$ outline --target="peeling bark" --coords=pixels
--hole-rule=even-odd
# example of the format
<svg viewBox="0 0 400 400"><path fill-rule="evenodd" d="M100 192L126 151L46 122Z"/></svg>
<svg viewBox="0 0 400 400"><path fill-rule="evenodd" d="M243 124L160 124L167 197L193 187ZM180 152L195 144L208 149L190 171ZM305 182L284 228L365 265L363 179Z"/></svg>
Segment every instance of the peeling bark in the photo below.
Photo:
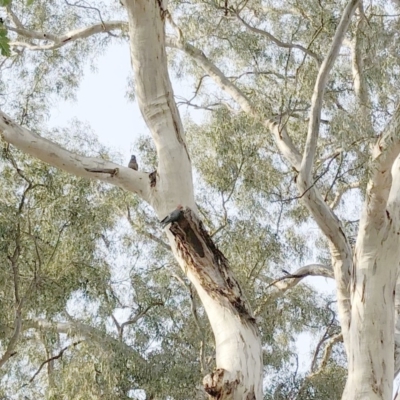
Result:
<svg viewBox="0 0 400 400"><path fill-rule="evenodd" d="M216 355L217 369L203 380L204 387L211 399L262 399L262 361L261 344L254 317L245 297L238 283L231 273L228 261L216 247L201 222L190 208L186 208L178 221L171 224L168 230L169 237L174 251L183 268L195 286L206 310L215 336L217 353Z"/></svg>
<svg viewBox="0 0 400 400"><path fill-rule="evenodd" d="M205 377L205 387L211 398L222 399L242 400L247 397L262 400L262 353L259 333L249 308L240 287L230 271L228 263L223 255L215 246L196 214L197 210L194 197L191 162L179 113L174 101L172 87L169 79L165 46L164 20L168 14L166 2L125 0L125 4L128 14L132 64L135 74L136 94L140 109L155 143L159 162L156 173L150 175L151 189L149 202L161 220L180 204L186 207L179 220L167 226L166 231L174 254L181 267L196 289L207 313L216 340L216 366L219 373Z"/></svg>

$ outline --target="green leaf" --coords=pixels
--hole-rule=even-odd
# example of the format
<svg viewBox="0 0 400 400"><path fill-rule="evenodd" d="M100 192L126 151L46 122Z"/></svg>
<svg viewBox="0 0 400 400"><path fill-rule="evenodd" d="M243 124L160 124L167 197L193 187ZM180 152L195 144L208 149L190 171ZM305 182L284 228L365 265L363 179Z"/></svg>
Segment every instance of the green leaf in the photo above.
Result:
<svg viewBox="0 0 400 400"><path fill-rule="evenodd" d="M0 6L6 6L10 4L11 4L11 0L0 0Z"/></svg>
<svg viewBox="0 0 400 400"><path fill-rule="evenodd" d="M7 32L5 29L0 29L0 51L1 55L6 56L10 56L10 49L9 42L9 38L6 36Z"/></svg>
<svg viewBox="0 0 400 400"><path fill-rule="evenodd" d="M33 4L34 0L27 0L26 4L28 5L26 6L29 6Z"/></svg>

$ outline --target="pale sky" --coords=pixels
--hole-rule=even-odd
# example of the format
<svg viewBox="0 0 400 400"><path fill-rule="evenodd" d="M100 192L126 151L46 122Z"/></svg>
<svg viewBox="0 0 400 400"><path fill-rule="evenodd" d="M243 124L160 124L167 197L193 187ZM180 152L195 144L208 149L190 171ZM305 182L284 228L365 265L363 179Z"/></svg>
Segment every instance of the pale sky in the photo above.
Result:
<svg viewBox="0 0 400 400"><path fill-rule="evenodd" d="M136 102L129 102L125 95L127 88L128 78L132 73L129 54L129 45L114 45L97 60L98 71L94 73L87 67L78 93L76 102L60 102L51 115L49 123L52 126L65 126L71 119L76 118L83 122L88 122L103 144L118 150L125 156L128 163L132 143L138 135L146 133L147 129L143 120Z"/></svg>
<svg viewBox="0 0 400 400"><path fill-rule="evenodd" d="M128 86L128 79L132 74L128 44L122 45L112 45L106 53L99 57L96 63L97 71L93 73L88 66L85 70L84 76L77 94L77 102L62 101L53 109L49 123L50 127L66 126L71 119L75 118L83 122L88 122L99 138L101 143L117 150L124 155L128 164L131 153L136 154L132 146L134 140L141 134L147 134L148 130L141 115L137 102L132 102L127 99L126 94ZM191 97L194 89L189 85L172 78L175 94ZM200 112L194 110L191 114L198 121ZM180 112L186 112L186 107L181 107Z"/></svg>

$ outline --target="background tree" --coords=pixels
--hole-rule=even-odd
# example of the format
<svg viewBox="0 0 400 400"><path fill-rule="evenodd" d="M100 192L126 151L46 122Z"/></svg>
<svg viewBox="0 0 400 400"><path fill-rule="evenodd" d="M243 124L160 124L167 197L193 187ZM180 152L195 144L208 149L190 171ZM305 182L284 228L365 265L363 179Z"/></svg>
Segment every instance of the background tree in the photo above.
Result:
<svg viewBox="0 0 400 400"><path fill-rule="evenodd" d="M344 378L344 355L339 351L331 357L333 346L342 339L349 366L343 398L390 399L393 391L393 379L399 370L396 283L399 260L398 159L400 148L398 130L398 71L396 3L350 1L325 4L313 1L282 5L277 2L154 2L125 0L122 5L37 1L31 3L3 1L7 16L3 27L9 34L10 57L4 59L2 85L6 100L0 116L0 128L4 141L4 210L2 219L5 300L2 364L13 363L14 371L7 373L10 387L24 379L31 382L20 393L47 390L50 397L61 390L71 398L138 396L137 388L145 391L147 398L191 398L202 395L197 377L203 372L205 391L214 399L261 399L263 391L271 398L339 398ZM119 159L91 140L46 131L44 122L53 98L73 98L85 61L94 62L97 52L116 41L129 41L134 77L135 95L156 149L145 137L138 144L144 164L138 173L116 163ZM172 67L180 75L194 78L195 96L183 103L209 111L201 125L187 120L184 131L168 74L166 46ZM281 370L293 361L293 333L322 331L308 376L300 376L295 368L279 381L270 369ZM330 301L317 300L305 286L287 291L308 274L335 278L340 331ZM136 253L137 260L153 260L155 266L132 265L127 293L113 287L113 276L128 270ZM179 204L185 207L180 220L164 229L169 242L165 242L151 210L161 220ZM320 262L294 271L285 264L301 262L307 255ZM317 224L322 235L314 242L303 234L309 224ZM45 364L37 360L44 353L34 344L39 338L47 355ZM46 385L36 379L45 366L49 371ZM125 268L114 262L121 253L130 259ZM271 281L281 268L292 270L281 279ZM28 379L26 362L40 366ZM70 314L67 302L87 309ZM117 309L126 311L124 323L112 313ZM133 228L141 240L135 242L126 230ZM364 204L360 219L351 212L352 204L357 211ZM63 282L61 271L70 270L68 282ZM80 124L74 124L70 132L82 132ZM358 235L354 250L348 238ZM215 338L212 344L206 314ZM306 254L315 244L320 251ZM193 167L198 178L193 187ZM15 353L18 345L25 351Z"/></svg>

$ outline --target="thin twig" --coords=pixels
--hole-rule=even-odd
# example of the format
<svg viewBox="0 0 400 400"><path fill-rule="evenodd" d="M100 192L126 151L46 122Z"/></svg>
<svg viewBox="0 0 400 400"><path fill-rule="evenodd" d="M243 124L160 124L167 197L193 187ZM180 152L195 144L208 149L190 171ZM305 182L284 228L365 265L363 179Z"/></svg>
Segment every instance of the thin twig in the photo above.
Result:
<svg viewBox="0 0 400 400"><path fill-rule="evenodd" d="M56 355L48 359L43 362L42 363L39 368L31 378L28 383L25 384L21 387L24 387L28 385L33 382L33 381L36 377L41 371L44 366L48 363L54 360L61 358L66 350L72 347L74 347L78 345L84 341L82 340L75 342L65 347Z"/></svg>

